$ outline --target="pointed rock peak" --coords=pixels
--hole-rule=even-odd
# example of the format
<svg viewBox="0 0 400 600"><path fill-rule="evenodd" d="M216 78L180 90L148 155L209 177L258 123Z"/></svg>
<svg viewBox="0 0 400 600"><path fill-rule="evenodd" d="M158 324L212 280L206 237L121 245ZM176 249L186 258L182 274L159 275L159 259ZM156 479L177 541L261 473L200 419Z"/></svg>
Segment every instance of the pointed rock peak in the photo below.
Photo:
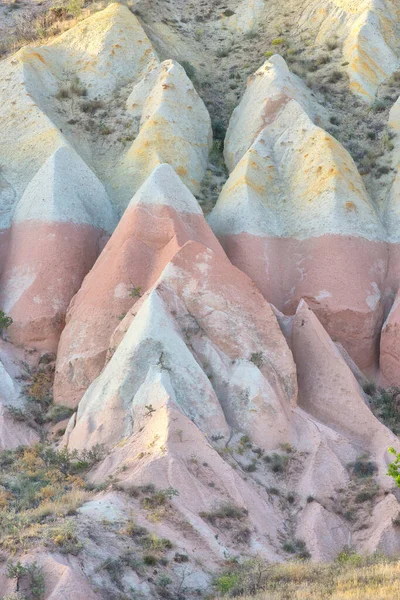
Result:
<svg viewBox="0 0 400 600"><path fill-rule="evenodd" d="M202 211L196 199L180 178L172 166L168 164L164 163L156 166L150 175L138 190L130 202L129 208L135 207L139 205L161 205L173 207L179 213L202 214Z"/></svg>
<svg viewBox="0 0 400 600"><path fill-rule="evenodd" d="M186 73L185 69L177 62L172 60L166 60L161 64L159 69L155 69L157 76L153 78L154 84L149 95L144 99L143 112L141 120L141 127L148 122L153 126L157 124L156 115L165 119L176 129L182 132L182 138L200 145L196 150L202 152L210 148L212 139L211 120L207 108L195 89L191 80ZM127 105L132 104L130 96Z"/></svg>
<svg viewBox="0 0 400 600"><path fill-rule="evenodd" d="M153 113L158 108L161 101L166 99L169 95L173 95L176 104L177 98L188 92L192 95L198 105L203 107L204 117L209 119L207 110L203 102L194 87L184 68L176 61L168 59L148 71L145 75L134 87L126 102L127 110L132 114L136 116L142 116L143 106L147 106L142 118L142 123L149 119Z"/></svg>
<svg viewBox="0 0 400 600"><path fill-rule="evenodd" d="M299 406L324 423L352 439L370 451L376 451L383 456L383 451L394 437L384 425L378 421L364 401L362 391L350 368L346 363L339 350L307 303L301 300L294 319L291 340L291 345L298 372L299 394ZM383 463L383 470L387 469Z"/></svg>
<svg viewBox="0 0 400 600"><path fill-rule="evenodd" d="M28 185L15 210L13 218L13 223L19 223L27 221L54 222L68 222L83 225L88 225L111 233L115 226L115 218L112 206L103 185L78 154L70 146L61 146L47 159Z"/></svg>
<svg viewBox="0 0 400 600"><path fill-rule="evenodd" d="M188 76L185 70L180 63L172 59L168 59L161 63L161 78L165 78L166 82L168 79L171 83L174 80L179 80L179 84L185 84L185 87L194 91L196 95L200 99L195 89L191 80ZM169 88L164 88L167 90Z"/></svg>
<svg viewBox="0 0 400 600"><path fill-rule="evenodd" d="M327 234L352 235L370 240L384 240L386 234L374 206L370 201L362 179L348 151L335 139L312 121L296 100L290 100L271 124L262 129L251 146L245 153L231 173L208 220L216 235L230 235L245 232L256 236L267 235L273 237L292 237L300 240Z"/></svg>
<svg viewBox="0 0 400 600"><path fill-rule="evenodd" d="M295 100L306 114L314 121L318 121L325 113L324 109L315 100L312 93L301 79L290 71L284 59L278 55L274 55L261 66L248 80L247 88L239 104L234 111L228 127L225 143L224 155L229 171L233 169L264 128L274 122L278 115L291 100Z"/></svg>
<svg viewBox="0 0 400 600"><path fill-rule="evenodd" d="M135 403L142 404L156 373L165 372L166 376L161 379L167 383L169 397L173 393L177 403L187 416L209 435L216 429L221 430L227 435L228 430L224 416L210 381L188 348L166 304L157 290L153 290L144 301L119 346L102 373L91 385L79 404L76 425L71 433L70 442L74 448L99 443L113 445L133 433L132 415L135 411ZM151 381L147 378L151 369ZM152 404L147 399L145 405Z"/></svg>
<svg viewBox="0 0 400 600"><path fill-rule="evenodd" d="M75 26L57 38L47 46L50 55L54 50L62 55L56 58L56 63L62 62L65 71L69 70L81 79L87 88L88 95L92 97L103 96L111 93L119 86L128 84L138 79L159 63L155 50L135 15L125 5L114 3L103 10L92 15Z"/></svg>

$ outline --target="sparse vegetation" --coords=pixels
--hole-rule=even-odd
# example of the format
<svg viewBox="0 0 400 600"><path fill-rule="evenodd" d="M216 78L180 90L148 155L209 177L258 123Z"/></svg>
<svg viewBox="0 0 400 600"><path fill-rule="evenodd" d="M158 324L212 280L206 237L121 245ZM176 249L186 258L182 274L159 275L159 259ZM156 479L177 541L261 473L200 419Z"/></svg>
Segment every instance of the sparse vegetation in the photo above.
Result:
<svg viewBox="0 0 400 600"><path fill-rule="evenodd" d="M247 514L247 510L239 507L229 502L225 502L218 507L212 511L208 512L203 512L199 513L200 517L208 521L212 524L224 525L224 522L234 520L241 520L245 518ZM228 525L226 522L224 526Z"/></svg>
<svg viewBox="0 0 400 600"><path fill-rule="evenodd" d="M183 67L185 71L187 76L194 82L196 81L196 69L189 61L183 60L181 61L180 62L181 66Z"/></svg>
<svg viewBox="0 0 400 600"><path fill-rule="evenodd" d="M255 352L251 354L250 360L253 364L259 368L261 368L263 364L263 353L261 352Z"/></svg>
<svg viewBox="0 0 400 600"><path fill-rule="evenodd" d="M397 451L393 448L391 447L387 450L395 457L393 462L388 466L388 475L392 477L395 481L398 487L400 487L400 452L395 452Z"/></svg>
<svg viewBox="0 0 400 600"><path fill-rule="evenodd" d="M11 326L13 322L12 318L7 315L2 311L0 309L0 335L2 334L4 330Z"/></svg>
<svg viewBox="0 0 400 600"><path fill-rule="evenodd" d="M278 564L267 564L260 560L246 562L240 565L235 562L227 565L227 570L215 579L215 587L219 597L235 597L242 600L333 600L345 598L357 600L393 600L400 595L400 560L387 558L378 554L363 557L352 552L345 551L339 555L338 560L330 563L316 563L297 561Z"/></svg>
<svg viewBox="0 0 400 600"><path fill-rule="evenodd" d="M396 387L388 388L378 388L373 384L367 384L364 388L365 393L370 396L370 406L375 415L378 418L397 435L400 435L400 389Z"/></svg>
<svg viewBox="0 0 400 600"><path fill-rule="evenodd" d="M24 590L24 594L22 597L25 600L41 600L44 598L45 588L44 576L41 568L35 562L24 565L19 561L17 563L9 562L7 566L7 578L15 580L15 591L18 595L23 586ZM25 596L25 590L29 594Z"/></svg>
<svg viewBox="0 0 400 600"><path fill-rule="evenodd" d="M273 455L264 455L263 459L268 465L271 471L276 474L283 474L286 470L289 463L289 459L287 455L283 455L276 453L271 454Z"/></svg>
<svg viewBox="0 0 400 600"><path fill-rule="evenodd" d="M0 516L0 543L4 549L15 550L19 548L26 548L33 544L44 543L53 543L66 552L79 545L75 535L63 519L68 516L75 514L77 508L90 497L90 492L86 490L84 475L104 454L103 448L96 447L78 454L67 449L55 450L48 444L37 444L28 448L21 447L13 451L4 451L0 453L0 502L2 509Z"/></svg>
<svg viewBox="0 0 400 600"><path fill-rule="evenodd" d="M141 296L141 290L142 290L141 286L136 286L138 287L132 286L129 291L129 296L133 298L140 298Z"/></svg>

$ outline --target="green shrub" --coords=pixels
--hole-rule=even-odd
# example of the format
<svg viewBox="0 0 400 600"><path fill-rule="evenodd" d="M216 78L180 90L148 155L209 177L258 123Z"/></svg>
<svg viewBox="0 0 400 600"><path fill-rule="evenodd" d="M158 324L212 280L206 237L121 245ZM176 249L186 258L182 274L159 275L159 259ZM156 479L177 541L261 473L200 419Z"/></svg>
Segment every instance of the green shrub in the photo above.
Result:
<svg viewBox="0 0 400 600"><path fill-rule="evenodd" d="M247 511L229 502L225 502L213 511L207 512L203 512L199 513L199 516L204 519L209 521L210 523L215 524L217 520L239 520L243 519L247 515Z"/></svg>
<svg viewBox="0 0 400 600"><path fill-rule="evenodd" d="M6 329L12 325L13 321L11 317L7 316L4 312L0 310L0 333L5 329Z"/></svg>
<svg viewBox="0 0 400 600"><path fill-rule="evenodd" d="M197 80L196 79L196 71L195 67L188 61L184 60L180 62L181 65L185 71L187 76L193 81Z"/></svg>
<svg viewBox="0 0 400 600"><path fill-rule="evenodd" d="M240 578L238 574L231 573L229 574L225 574L218 577L215 582L215 586L219 592L226 594L230 592L239 582Z"/></svg>
<svg viewBox="0 0 400 600"><path fill-rule="evenodd" d="M179 491L174 488L170 487L166 489L162 490L155 490L153 485L150 492L149 488L143 488L143 491L148 491L151 495L144 498L142 502L143 507L147 509L153 509L157 507L165 505L167 501L175 496L179 495Z"/></svg>
<svg viewBox="0 0 400 600"><path fill-rule="evenodd" d="M393 462L388 466L388 470L387 474L393 478L399 488L400 486L400 451L398 454L396 451L392 446L388 450L395 458Z"/></svg>
<svg viewBox="0 0 400 600"><path fill-rule="evenodd" d="M267 455L263 457L263 460L268 463L268 465L271 471L276 474L280 474L285 472L289 463L289 456L283 456L277 453L273 453L271 456Z"/></svg>
<svg viewBox="0 0 400 600"><path fill-rule="evenodd" d="M382 388L371 390L370 397L371 395L370 405L372 410L377 417L397 435L400 435L400 388L393 387L386 389Z"/></svg>
<svg viewBox="0 0 400 600"><path fill-rule="evenodd" d="M376 471L376 466L373 462L362 457L360 457L356 462L350 465L353 469L353 472L357 477L362 478L371 477Z"/></svg>
<svg viewBox="0 0 400 600"><path fill-rule="evenodd" d="M80 16L82 13L83 6L84 4L83 0L68 0L66 7L66 9L70 14L76 18Z"/></svg>
<svg viewBox="0 0 400 600"><path fill-rule="evenodd" d="M151 554L145 554L143 557L143 561L145 565L150 566L155 566L158 562L158 558L155 556Z"/></svg>
<svg viewBox="0 0 400 600"><path fill-rule="evenodd" d="M16 563L9 562L7 568L7 577L16 580L16 591L18 592L22 584L29 589L29 593L27 600L41 600L44 598L45 588L44 578L41 567L38 566L36 562L34 562L28 565L22 565L20 561Z"/></svg>

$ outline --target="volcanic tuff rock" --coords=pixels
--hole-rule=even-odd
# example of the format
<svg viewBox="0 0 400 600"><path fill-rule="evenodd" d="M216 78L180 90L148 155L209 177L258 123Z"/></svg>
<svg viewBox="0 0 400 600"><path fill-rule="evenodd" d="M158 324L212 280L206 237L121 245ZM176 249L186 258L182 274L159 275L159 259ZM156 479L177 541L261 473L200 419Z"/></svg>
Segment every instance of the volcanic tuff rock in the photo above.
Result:
<svg viewBox="0 0 400 600"><path fill-rule="evenodd" d="M140 110L140 130L134 142L121 159L116 172L116 183L123 177L127 178L126 186L130 192L135 191L151 173L158 164L167 163L171 164L183 181L193 193L198 192L206 170L208 153L211 147L212 138L211 123L208 112L182 67L175 62L170 60L164 62L153 72L148 73L147 78L155 82L149 91L146 79L135 86L127 101L128 112L135 114Z"/></svg>
<svg viewBox="0 0 400 600"><path fill-rule="evenodd" d="M382 307L379 301L387 268L387 248L384 242L386 233L350 155L334 138L312 121L309 115L318 111L317 106L313 111L312 98L289 72L282 57L273 57L251 79L241 104L235 109L227 134L226 144L228 161L234 168L209 219L210 225L219 238L230 259L253 279L269 301L282 311L293 312L301 298L306 298L328 330L346 349L362 368L374 362L376 341L382 320ZM240 152L231 160L231 149L239 138L243 141ZM296 89L302 90L297 100ZM360 345L360 338L368 341Z"/></svg>
<svg viewBox="0 0 400 600"><path fill-rule="evenodd" d="M13 214L9 243L0 283L0 303L5 312L12 317L13 323L9 330L10 340L19 345L35 345L40 351L56 351L68 304L81 285L84 276L88 273L114 227L115 221L113 210L103 186L81 158L70 148L62 145L43 165L28 185Z"/></svg>
<svg viewBox="0 0 400 600"><path fill-rule="evenodd" d="M112 237L71 304L67 317L67 323L61 338L58 353L54 393L56 402L76 406L89 385L99 374L104 366L106 353L112 332L136 300L155 282L162 270L180 247L189 240L198 241L222 254L222 249L206 223L198 203L170 165L163 164L157 167L133 197Z"/></svg>
<svg viewBox="0 0 400 600"><path fill-rule="evenodd" d="M298 35L312 36L315 51L326 50L317 68L327 69L331 59L342 68L340 89L318 89L293 63L307 50L288 47L280 2L232 1L225 7L207 1L188 12L188 3L138 0L133 13L126 5L110 4L46 43L26 46L0 63L0 317L0 449L8 450L49 438L59 450L81 453L80 468L90 468L86 483L76 475L65 486L78 485L83 500L68 511L64 529L49 543L48 532L61 509L50 488L34 490L37 506L27 516L42 515L22 539L29 548L24 564L37 560L45 577L45 600L111 598L134 590L148 598L161 598L159 576L171 578L171 594L190 599L209 593L213 575L228 556L258 556L276 562L299 554L330 561L349 544L358 551L399 553L398 504L387 470L389 446L398 447L398 438L375 416L363 387L400 385L399 243L400 161L399 101L390 97L400 64L400 12L394 0L290 0ZM340 107L351 91L360 97L353 102L378 120L370 139L381 141L389 160L381 168L379 198L375 197L356 150L340 144L340 128L328 94ZM199 203L211 190L215 198L226 172L222 164L223 116L249 64L232 42L237 39L258 46L275 17L279 37L271 44L287 55L260 59L228 124L223 153L229 174L207 222ZM217 79L209 40L230 42L213 57L228 97L210 100ZM3 566L0 570L0 593L16 591ZM17 492L1 479L1 502ZM55 550L66 541L76 556L61 555ZM144 551L154 551L157 565L146 566ZM52 392L39 386L41 374L47 386L55 371ZM357 468L369 470L366 479L357 476ZM44 409L42 416L32 414L32 407ZM368 499L356 500L360 487ZM351 126L362 128L361 118Z"/></svg>
<svg viewBox="0 0 400 600"><path fill-rule="evenodd" d="M398 69L400 63L399 20L400 10L397 2L393 0L299 0L290 4L296 15L296 25L300 31L313 34L313 43L317 48L329 43L331 50L341 44L343 58L350 82L350 89L366 101L372 101L380 83ZM234 14L223 21L228 27L245 31L253 31L265 14L265 8L259 0L240 1Z"/></svg>

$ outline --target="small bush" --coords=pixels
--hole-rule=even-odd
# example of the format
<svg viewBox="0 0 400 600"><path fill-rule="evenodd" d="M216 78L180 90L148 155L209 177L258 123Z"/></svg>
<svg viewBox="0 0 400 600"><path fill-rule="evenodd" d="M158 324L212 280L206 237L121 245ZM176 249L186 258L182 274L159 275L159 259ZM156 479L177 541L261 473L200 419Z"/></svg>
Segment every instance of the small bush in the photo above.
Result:
<svg viewBox="0 0 400 600"><path fill-rule="evenodd" d="M251 540L251 530L247 527L245 527L240 529L235 533L233 537L233 541L236 543L243 544L249 544Z"/></svg>
<svg viewBox="0 0 400 600"><path fill-rule="evenodd" d="M392 520L392 522L395 527L400 527L400 510L396 517L395 516Z"/></svg>
<svg viewBox="0 0 400 600"><path fill-rule="evenodd" d="M76 18L80 16L82 13L83 6L84 4L83 0L68 0L66 7L66 9L70 14Z"/></svg>
<svg viewBox="0 0 400 600"><path fill-rule="evenodd" d="M79 540L76 533L73 521L67 521L59 527L50 530L48 538L49 542L53 543L57 550L64 554L68 554L77 555L83 547L83 545Z"/></svg>
<svg viewBox="0 0 400 600"><path fill-rule="evenodd" d="M182 563L189 562L189 558L188 555L176 552L174 556L174 561L178 563Z"/></svg>
<svg viewBox="0 0 400 600"><path fill-rule="evenodd" d="M22 565L19 560L16 564L10 562L7 566L7 577L16 580L16 584L17 592L22 584L29 590L29 596L25 600L41 600L44 598L45 590L44 576L40 567L34 562L28 565Z"/></svg>
<svg viewBox="0 0 400 600"><path fill-rule="evenodd" d="M387 101L377 99L372 103L370 108L371 110L372 111L376 113L384 112L388 106L388 105Z"/></svg>
<svg viewBox="0 0 400 600"><path fill-rule="evenodd" d="M261 368L263 364L263 353L261 352L256 352L251 354L250 360L256 367Z"/></svg>
<svg viewBox="0 0 400 600"><path fill-rule="evenodd" d="M240 520L244 518L247 513L247 511L229 502L221 504L218 508L213 511L209 512L201 512L199 516L213 524L215 524L217 520Z"/></svg>
<svg viewBox="0 0 400 600"><path fill-rule="evenodd" d="M196 71L195 67L188 61L184 60L180 62L181 65L185 71L187 76L193 81L197 80L196 79Z"/></svg>
<svg viewBox="0 0 400 600"><path fill-rule="evenodd" d="M340 80L344 78L344 76L343 72L337 70L333 70L328 79L329 82L332 83L336 83L340 81Z"/></svg>
<svg viewBox="0 0 400 600"><path fill-rule="evenodd" d="M363 458L359 458L354 464L350 465L353 468L353 472L357 477L362 478L371 477L376 471L376 465L371 461L367 460Z"/></svg>
<svg viewBox="0 0 400 600"><path fill-rule="evenodd" d="M133 538L137 538L145 536L148 534L148 530L144 527L139 526L135 524L136 523L132 520L128 522L126 528L122 531L128 536Z"/></svg>
<svg viewBox="0 0 400 600"><path fill-rule="evenodd" d="M12 318L7 315L2 311L0 309L0 333L5 329L6 329L11 326L13 322Z"/></svg>
<svg viewBox="0 0 400 600"><path fill-rule="evenodd" d="M158 558L155 556L151 554L145 554L143 557L143 561L146 566L155 566L158 562Z"/></svg>
<svg viewBox="0 0 400 600"><path fill-rule="evenodd" d="M385 389L381 388L373 390L370 395L371 396L370 405L372 410L377 417L397 435L400 435L400 388L393 387Z"/></svg>
<svg viewBox="0 0 400 600"><path fill-rule="evenodd" d="M276 38L271 41L273 42L271 42L273 46L277 46L285 44L285 39L280 37L281 38Z"/></svg>
<svg viewBox="0 0 400 600"><path fill-rule="evenodd" d="M363 503L367 501L373 500L376 496L378 491L374 490L362 490L356 495L355 500L356 503Z"/></svg>
<svg viewBox="0 0 400 600"><path fill-rule="evenodd" d="M273 453L271 456L267 455L263 457L263 460L268 463L269 467L272 472L276 474L280 474L285 472L289 463L289 456L283 456L277 453Z"/></svg>
<svg viewBox="0 0 400 600"><path fill-rule="evenodd" d="M282 549L286 552L290 554L296 554L300 559L306 560L310 558L311 556L307 549L304 541L298 538L291 540L286 540L282 545Z"/></svg>
<svg viewBox="0 0 400 600"><path fill-rule="evenodd" d="M226 574L222 575L215 580L215 586L220 593L226 594L230 592L239 582L239 575L232 573L230 574Z"/></svg>
<svg viewBox="0 0 400 600"><path fill-rule="evenodd" d="M331 40L326 43L327 50L332 51L338 48L338 42L335 40Z"/></svg>
<svg viewBox="0 0 400 600"><path fill-rule="evenodd" d="M166 504L168 500L179 494L178 490L170 487L164 490L160 490L154 491L152 487L151 495L144 498L142 502L143 507L147 509L153 509ZM146 491L145 487L142 491Z"/></svg>
<svg viewBox="0 0 400 600"><path fill-rule="evenodd" d="M63 420L70 418L74 411L70 408L62 405L53 405L46 413L44 416L44 421L46 422L57 423Z"/></svg>
<svg viewBox="0 0 400 600"><path fill-rule="evenodd" d="M216 56L219 58L225 58L229 56L230 50L229 48L221 48L216 51Z"/></svg>
<svg viewBox="0 0 400 600"><path fill-rule="evenodd" d="M98 110L104 106L103 102L99 100L85 100L81 102L80 107L82 111L82 112L87 113L91 115L95 114L97 110Z"/></svg>
<svg viewBox="0 0 400 600"><path fill-rule="evenodd" d="M70 89L64 86L59 89L59 91L55 94L55 98L58 100L63 100L67 99L71 97L71 94Z"/></svg>

